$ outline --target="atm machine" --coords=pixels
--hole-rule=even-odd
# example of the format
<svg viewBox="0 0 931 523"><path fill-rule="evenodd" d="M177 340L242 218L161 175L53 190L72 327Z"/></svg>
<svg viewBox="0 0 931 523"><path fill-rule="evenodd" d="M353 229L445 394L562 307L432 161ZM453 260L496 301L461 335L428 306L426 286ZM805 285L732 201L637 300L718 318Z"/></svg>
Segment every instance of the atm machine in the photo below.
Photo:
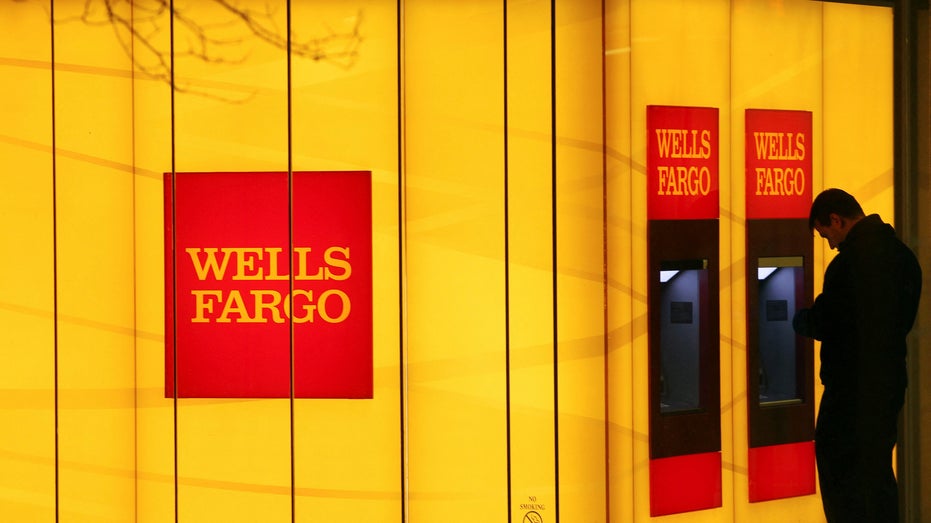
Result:
<svg viewBox="0 0 931 523"><path fill-rule="evenodd" d="M650 460L651 515L656 516L721 506L721 457L719 323L718 219L653 221L648 225L650 286L649 291Z"/></svg>
<svg viewBox="0 0 931 523"><path fill-rule="evenodd" d="M649 379L650 516L659 516L722 506L722 484L720 394L718 135L718 112L716 108L693 107L647 106L648 215L647 238L648 247Z"/></svg>
<svg viewBox="0 0 931 523"><path fill-rule="evenodd" d="M813 243L807 220L811 202L811 112L749 109L746 113L746 261L748 452L749 502L758 502L815 493L813 341L793 333L792 320L796 310L811 305L813 289Z"/></svg>

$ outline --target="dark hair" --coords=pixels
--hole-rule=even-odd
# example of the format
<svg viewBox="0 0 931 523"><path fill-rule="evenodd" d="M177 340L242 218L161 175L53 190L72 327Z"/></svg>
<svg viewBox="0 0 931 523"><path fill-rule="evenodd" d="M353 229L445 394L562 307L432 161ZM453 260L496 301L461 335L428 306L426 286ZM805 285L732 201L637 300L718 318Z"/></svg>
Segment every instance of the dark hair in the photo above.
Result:
<svg viewBox="0 0 931 523"><path fill-rule="evenodd" d="M864 216L862 208L854 197L841 189L832 188L823 191L816 197L811 207L809 219L809 228L814 229L816 225L830 225L830 214L836 214L845 218L856 218Z"/></svg>

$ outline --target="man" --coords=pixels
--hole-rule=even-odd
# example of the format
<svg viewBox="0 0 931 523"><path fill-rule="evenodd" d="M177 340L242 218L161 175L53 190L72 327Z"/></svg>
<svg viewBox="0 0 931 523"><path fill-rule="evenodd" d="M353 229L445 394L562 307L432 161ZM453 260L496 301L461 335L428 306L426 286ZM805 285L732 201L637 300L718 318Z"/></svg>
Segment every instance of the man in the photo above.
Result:
<svg viewBox="0 0 931 523"><path fill-rule="evenodd" d="M811 308L798 311L792 323L797 333L821 341L821 380L824 386L815 433L815 447L824 510L828 523L846 522L893 523L898 521L897 487L891 464L892 451L897 439L897 417L903 403L906 384L906 336L916 317L921 285L921 270L914 254L895 235L894 229L875 214L866 216L854 197L839 189L828 189L817 196L810 209L809 226L839 252L825 270L823 289Z"/></svg>

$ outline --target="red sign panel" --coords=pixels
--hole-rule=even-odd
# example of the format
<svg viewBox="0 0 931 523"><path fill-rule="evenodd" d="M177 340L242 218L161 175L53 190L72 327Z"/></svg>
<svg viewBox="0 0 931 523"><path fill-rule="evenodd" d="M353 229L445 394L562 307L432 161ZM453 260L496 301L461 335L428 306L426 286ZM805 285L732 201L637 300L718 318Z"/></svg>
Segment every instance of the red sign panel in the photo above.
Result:
<svg viewBox="0 0 931 523"><path fill-rule="evenodd" d="M807 218L812 198L812 113L807 111L747 109L745 115L746 213L748 219L789 218Z"/></svg>
<svg viewBox="0 0 931 523"><path fill-rule="evenodd" d="M166 315L166 395L187 398L289 398L293 355L294 398L372 398L372 272L371 185L370 172L294 172L291 180L286 172L261 173L178 173L165 175Z"/></svg>
<svg viewBox="0 0 931 523"><path fill-rule="evenodd" d="M719 139L718 108L659 106L647 106L647 172L648 218L657 220L668 219L714 219L719 217Z"/></svg>

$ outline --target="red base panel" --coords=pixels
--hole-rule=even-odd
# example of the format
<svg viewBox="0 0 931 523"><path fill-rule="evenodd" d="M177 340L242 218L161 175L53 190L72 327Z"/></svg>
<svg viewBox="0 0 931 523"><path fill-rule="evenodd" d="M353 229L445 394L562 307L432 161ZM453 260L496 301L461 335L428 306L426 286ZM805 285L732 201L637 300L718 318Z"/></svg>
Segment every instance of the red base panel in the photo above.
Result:
<svg viewBox="0 0 931 523"><path fill-rule="evenodd" d="M694 511L722 506L722 491L721 456L720 452L711 452L650 460L650 499L651 513L653 517L677 513Z"/></svg>
<svg viewBox="0 0 931 523"><path fill-rule="evenodd" d="M754 448L749 449L748 473L749 477L749 502L757 502L812 494L816 493L815 478L815 464L814 441L802 442Z"/></svg>

